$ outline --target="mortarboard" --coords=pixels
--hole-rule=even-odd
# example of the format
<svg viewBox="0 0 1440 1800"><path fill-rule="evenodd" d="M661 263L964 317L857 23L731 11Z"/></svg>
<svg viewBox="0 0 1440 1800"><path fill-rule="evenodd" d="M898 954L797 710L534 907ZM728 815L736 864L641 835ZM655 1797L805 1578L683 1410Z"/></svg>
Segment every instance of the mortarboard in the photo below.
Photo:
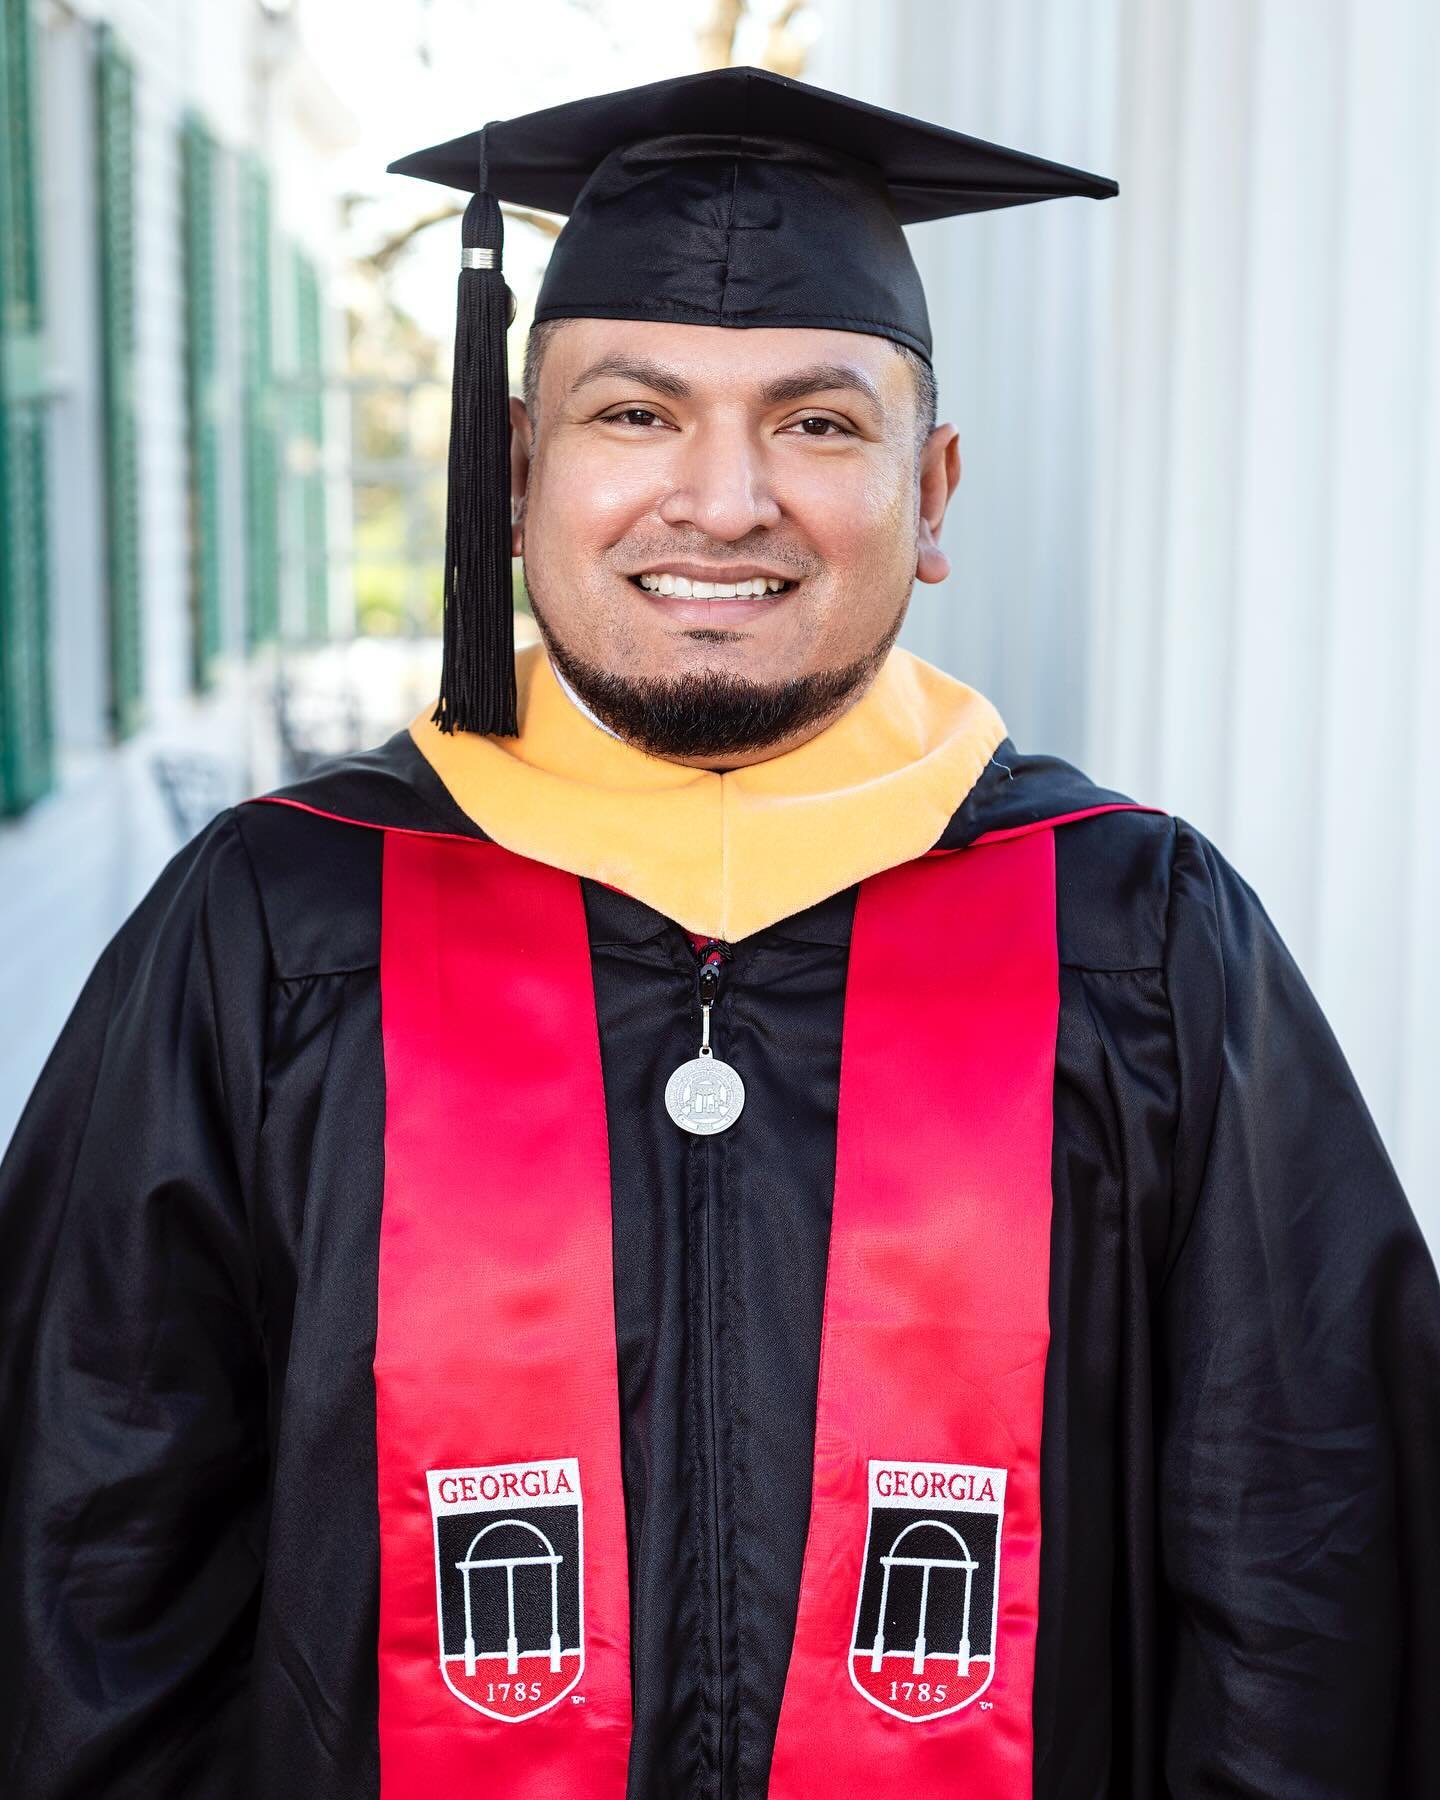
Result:
<svg viewBox="0 0 1440 1800"><path fill-rule="evenodd" d="M729 326L825 327L888 337L929 359L932 342L922 286L901 227L905 224L1066 196L1111 197L1114 182L760 70L731 67L580 100L502 122L397 160L388 168L473 193L464 215L452 409L445 560L444 663L435 722L446 731L516 734L510 556L508 383L505 338L514 307L501 270L503 238L499 201L567 215L541 287L534 318L601 317Z"/></svg>

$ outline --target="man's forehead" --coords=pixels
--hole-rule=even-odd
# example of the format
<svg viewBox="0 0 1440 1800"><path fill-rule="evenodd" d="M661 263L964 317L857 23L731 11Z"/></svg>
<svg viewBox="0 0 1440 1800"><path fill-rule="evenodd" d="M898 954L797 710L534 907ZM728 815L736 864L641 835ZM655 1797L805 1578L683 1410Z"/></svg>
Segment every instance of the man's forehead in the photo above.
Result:
<svg viewBox="0 0 1440 1800"><path fill-rule="evenodd" d="M712 388L765 390L804 376L806 388L851 387L880 401L906 387L904 363L891 340L863 333L819 328L748 328L649 321L576 318L561 322L544 355L547 372L566 393L603 379L642 380L663 390L700 392Z"/></svg>

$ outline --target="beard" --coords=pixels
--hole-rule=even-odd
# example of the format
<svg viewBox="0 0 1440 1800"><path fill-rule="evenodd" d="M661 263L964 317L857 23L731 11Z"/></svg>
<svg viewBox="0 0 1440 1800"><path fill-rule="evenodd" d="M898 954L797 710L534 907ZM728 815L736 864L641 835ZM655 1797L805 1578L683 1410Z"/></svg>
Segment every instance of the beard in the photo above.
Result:
<svg viewBox="0 0 1440 1800"><path fill-rule="evenodd" d="M672 677L629 677L597 666L571 650L550 627L532 589L530 596L532 611L553 665L594 715L625 741L655 756L672 759L717 758L753 753L777 746L842 712L869 685L896 641L908 603L908 594L884 635L861 656L844 665L775 682L760 681L713 669L700 669ZM701 641L724 641L730 634L701 629L685 634Z"/></svg>

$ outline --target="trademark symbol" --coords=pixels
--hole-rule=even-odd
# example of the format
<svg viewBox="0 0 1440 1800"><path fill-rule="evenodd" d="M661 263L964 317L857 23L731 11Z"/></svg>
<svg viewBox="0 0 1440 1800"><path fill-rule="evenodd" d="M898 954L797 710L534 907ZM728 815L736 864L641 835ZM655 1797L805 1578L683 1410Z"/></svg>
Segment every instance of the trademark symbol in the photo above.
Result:
<svg viewBox="0 0 1440 1800"><path fill-rule="evenodd" d="M577 1705L585 1704L586 1696L578 1694L571 1696L572 1704Z"/></svg>
<svg viewBox="0 0 1440 1800"><path fill-rule="evenodd" d="M993 1710L994 1703L982 1700L978 1703L981 1710Z"/></svg>

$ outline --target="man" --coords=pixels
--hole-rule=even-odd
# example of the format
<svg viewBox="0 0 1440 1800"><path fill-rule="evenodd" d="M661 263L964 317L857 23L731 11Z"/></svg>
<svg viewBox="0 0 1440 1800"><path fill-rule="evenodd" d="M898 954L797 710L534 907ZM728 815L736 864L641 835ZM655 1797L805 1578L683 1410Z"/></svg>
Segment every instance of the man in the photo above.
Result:
<svg viewBox="0 0 1440 1800"><path fill-rule="evenodd" d="M175 859L101 960L44 1074L0 1176L4 1791L21 1796L868 1796L1419 1796L1439 1792L1440 1304L1432 1265L1337 1046L1256 898L1198 832L1013 747L986 699L893 647L913 581L942 579L941 521L960 472L954 427L935 424L923 302L897 221L1109 185L752 71L724 71L510 122L406 165L478 191L466 216L441 701L382 746L224 815ZM542 292L512 438L513 539L506 545L499 196L571 212ZM521 553L545 649L508 657L508 548Z"/></svg>

